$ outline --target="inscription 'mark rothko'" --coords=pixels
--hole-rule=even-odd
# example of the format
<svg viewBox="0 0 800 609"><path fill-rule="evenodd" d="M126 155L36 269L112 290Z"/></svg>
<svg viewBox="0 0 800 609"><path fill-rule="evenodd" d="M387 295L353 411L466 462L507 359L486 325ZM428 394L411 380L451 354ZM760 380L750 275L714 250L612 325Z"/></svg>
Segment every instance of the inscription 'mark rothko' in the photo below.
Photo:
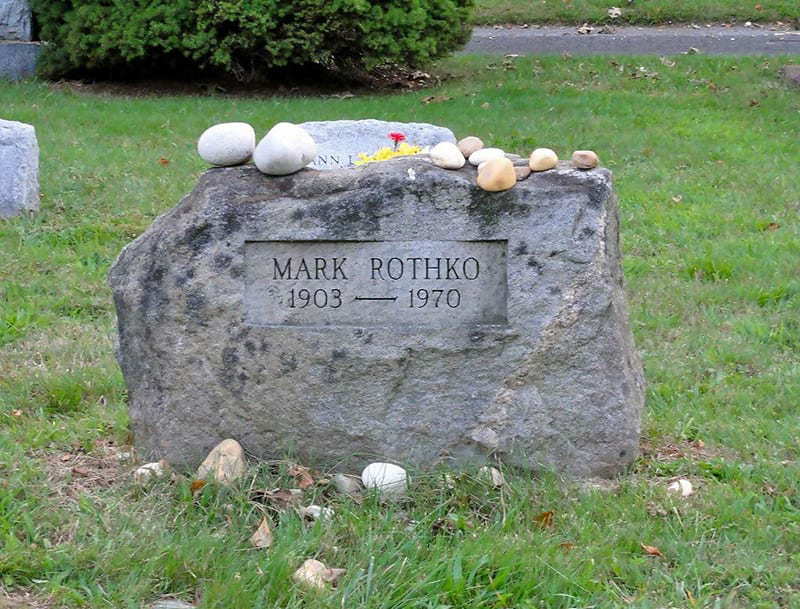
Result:
<svg viewBox="0 0 800 609"><path fill-rule="evenodd" d="M507 324L507 279L506 272L507 242L502 240L480 241L249 241L245 243L245 321L252 326L379 326L411 324L438 327L484 324L494 325Z"/></svg>

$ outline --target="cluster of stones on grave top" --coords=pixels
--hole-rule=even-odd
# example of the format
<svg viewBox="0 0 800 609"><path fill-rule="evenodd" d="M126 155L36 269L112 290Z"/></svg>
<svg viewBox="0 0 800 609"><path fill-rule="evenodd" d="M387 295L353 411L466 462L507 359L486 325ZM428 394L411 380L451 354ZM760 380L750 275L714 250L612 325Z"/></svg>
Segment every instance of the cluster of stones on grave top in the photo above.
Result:
<svg viewBox="0 0 800 609"><path fill-rule="evenodd" d="M32 41L32 13L27 0L0 0L0 80L18 80L33 76L40 51L40 43Z"/></svg>
<svg viewBox="0 0 800 609"><path fill-rule="evenodd" d="M614 475L636 456L644 391L641 365L632 345L619 264L617 207L610 172L598 166L595 153L577 151L570 162L559 161L553 150L537 149L527 159L486 145L475 136L460 139L443 127L367 120L276 125L257 143L255 128L244 123L215 125L199 137L198 153L215 168L204 173L193 191L122 252L109 273L119 320L119 360L129 389L131 422L139 455L193 469L215 445L228 438L259 458L280 458L284 450L294 450L308 464L338 465L352 472L372 461L428 467L447 459L458 465L496 457L531 468L541 465L583 475ZM491 188L491 182L502 177L507 188Z"/></svg>
<svg viewBox="0 0 800 609"><path fill-rule="evenodd" d="M404 156L419 156L446 170L458 170L468 164L477 168L476 185L485 191L500 192L507 190L534 172L548 171L557 167L560 158L551 148L536 148L527 159L495 147L487 147L477 136L467 136L457 141L450 129L428 124L387 122L369 119L356 121L329 121L309 122L297 125L283 121L274 125L256 145L256 130L247 123L235 122L217 124L207 129L198 140L197 151L205 161L214 166L236 166L252 161L261 172L268 175L289 175L307 166L320 170L347 168ZM579 150L572 153L572 167L579 169L594 169L600 160L592 150Z"/></svg>

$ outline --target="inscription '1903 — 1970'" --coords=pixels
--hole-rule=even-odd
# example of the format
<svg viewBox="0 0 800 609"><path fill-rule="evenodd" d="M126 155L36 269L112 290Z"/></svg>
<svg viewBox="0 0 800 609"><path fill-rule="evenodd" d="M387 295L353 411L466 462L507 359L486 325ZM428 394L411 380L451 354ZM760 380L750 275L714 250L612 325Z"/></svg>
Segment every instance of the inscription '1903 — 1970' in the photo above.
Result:
<svg viewBox="0 0 800 609"><path fill-rule="evenodd" d="M250 241L245 244L245 314L247 322L254 325L316 326L335 325L355 326L416 325L439 327L481 324L506 324L506 241Z"/></svg>

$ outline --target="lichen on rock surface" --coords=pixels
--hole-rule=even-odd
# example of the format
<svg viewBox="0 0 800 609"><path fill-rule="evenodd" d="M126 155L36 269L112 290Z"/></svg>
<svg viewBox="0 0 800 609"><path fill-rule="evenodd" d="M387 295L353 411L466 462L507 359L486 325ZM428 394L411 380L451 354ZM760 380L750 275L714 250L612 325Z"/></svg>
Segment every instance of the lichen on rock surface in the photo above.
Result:
<svg viewBox="0 0 800 609"><path fill-rule="evenodd" d="M578 170L563 162L550 171L535 173L505 192L485 192L475 185L475 167L445 171L422 159L404 158L349 169L322 171L306 169L285 177L268 177L248 166L207 170L191 193L124 249L109 273L119 321L119 359L129 391L130 413L137 451L145 458L193 468L224 438L235 438L256 458L282 458L290 451L305 463L358 471L374 459L427 468L440 462L456 465L499 460L532 469L545 467L576 475L614 475L637 455L643 392L642 370L629 330L620 264L617 205L610 174L606 169ZM421 253L451 247L491 253L503 264L502 287L476 296L503 310L488 323L469 321L459 307L441 318L420 308L432 323L397 323L398 316L416 314L398 303L351 301L370 292L348 292L350 284L339 282L351 311L363 316L351 325L313 321L327 314L312 312L298 322L262 323L249 310L270 296L264 285L255 291L263 269L250 256L280 246L297 252L322 247L358 252L373 248ZM417 279L416 288L448 288L447 281ZM331 277L315 279L321 290L338 286ZM377 279L359 287L380 285Z"/></svg>

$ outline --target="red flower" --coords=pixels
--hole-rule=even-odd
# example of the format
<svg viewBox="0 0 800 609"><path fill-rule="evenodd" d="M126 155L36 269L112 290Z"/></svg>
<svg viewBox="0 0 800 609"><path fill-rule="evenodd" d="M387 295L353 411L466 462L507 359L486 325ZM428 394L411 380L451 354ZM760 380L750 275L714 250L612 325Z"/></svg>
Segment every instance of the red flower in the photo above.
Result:
<svg viewBox="0 0 800 609"><path fill-rule="evenodd" d="M395 142L395 146L398 143L406 140L406 136L402 133L398 132L391 132L387 135Z"/></svg>

